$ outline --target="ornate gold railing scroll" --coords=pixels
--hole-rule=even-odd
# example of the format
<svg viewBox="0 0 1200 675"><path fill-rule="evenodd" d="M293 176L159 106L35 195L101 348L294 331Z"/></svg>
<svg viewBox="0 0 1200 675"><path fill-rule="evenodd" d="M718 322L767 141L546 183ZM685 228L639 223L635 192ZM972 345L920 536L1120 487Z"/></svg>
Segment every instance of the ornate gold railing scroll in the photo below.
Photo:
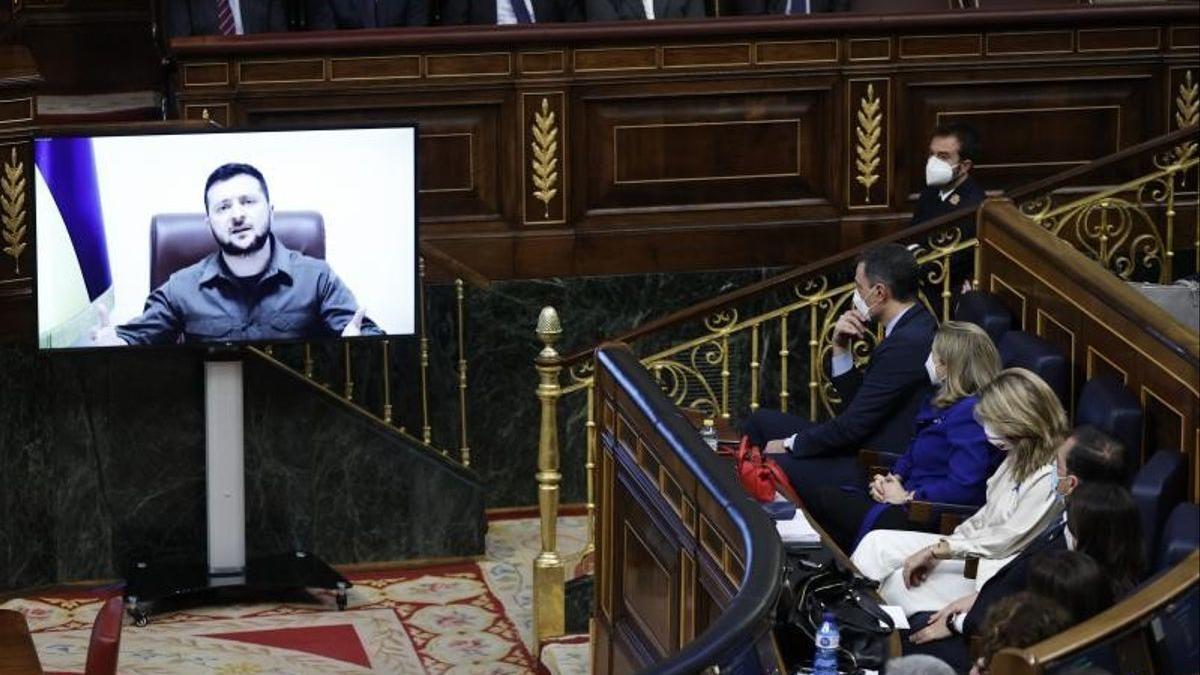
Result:
<svg viewBox="0 0 1200 675"><path fill-rule="evenodd" d="M1194 155L1194 146L1191 153L1169 152L1154 158L1156 171L1132 181L1058 205L1054 204L1053 194L1049 193L1019 204L1021 212L1082 252L1095 259L1123 279L1130 280L1138 276L1153 276L1155 281L1166 284L1174 278L1173 264L1175 255L1171 242L1175 241L1177 222L1177 190L1181 182L1200 162ZM1200 220L1197 220L1197 241L1200 241Z"/></svg>

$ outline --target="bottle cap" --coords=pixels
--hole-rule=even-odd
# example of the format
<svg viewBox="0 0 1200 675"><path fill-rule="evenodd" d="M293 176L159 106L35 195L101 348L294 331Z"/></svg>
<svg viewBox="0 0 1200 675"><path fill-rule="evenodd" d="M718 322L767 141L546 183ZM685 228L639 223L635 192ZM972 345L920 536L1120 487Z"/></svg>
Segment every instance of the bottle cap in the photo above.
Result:
<svg viewBox="0 0 1200 675"><path fill-rule="evenodd" d="M714 425L714 420L711 418L705 418L702 423L706 426L710 426Z"/></svg>

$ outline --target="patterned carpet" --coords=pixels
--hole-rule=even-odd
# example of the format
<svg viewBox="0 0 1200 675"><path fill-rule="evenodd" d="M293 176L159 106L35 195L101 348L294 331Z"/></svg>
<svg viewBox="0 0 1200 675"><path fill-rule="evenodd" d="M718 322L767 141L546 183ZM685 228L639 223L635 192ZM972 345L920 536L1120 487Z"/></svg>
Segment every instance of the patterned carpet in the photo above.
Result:
<svg viewBox="0 0 1200 675"><path fill-rule="evenodd" d="M285 602L215 606L156 616L147 627L135 627L127 621L122 633L120 673L151 675L205 673L240 675L315 673L414 673L499 675L539 671L532 655L531 563L539 548L536 519L494 521L489 528L486 559L477 562L408 569L401 568L348 574L355 585L350 591L348 610L338 613L331 594L313 592L314 602ZM21 610L26 616L46 672L82 673L92 621L104 599L120 592L119 586L65 591L10 600L2 607ZM586 673L586 642L573 641L555 647L552 673ZM585 517L565 517L559 523L560 551L579 551L585 546ZM568 557L568 577L578 572L577 555Z"/></svg>

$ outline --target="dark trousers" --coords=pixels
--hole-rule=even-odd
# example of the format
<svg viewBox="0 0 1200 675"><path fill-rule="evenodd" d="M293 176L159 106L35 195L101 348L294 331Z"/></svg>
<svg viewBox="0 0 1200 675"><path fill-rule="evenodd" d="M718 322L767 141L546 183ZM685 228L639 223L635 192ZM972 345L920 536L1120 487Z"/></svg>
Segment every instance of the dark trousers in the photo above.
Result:
<svg viewBox="0 0 1200 675"><path fill-rule="evenodd" d="M864 519L877 503L865 492L865 481L853 487L841 486L824 486L814 490L806 500L807 509L848 556L854 550ZM878 516L870 529L894 529L905 530L914 529L902 507L888 504Z"/></svg>
<svg viewBox="0 0 1200 675"><path fill-rule="evenodd" d="M743 433L748 436L752 444L759 447L764 447L767 441L788 438L815 425L807 418L776 410L762 408L755 411L743 424Z"/></svg>

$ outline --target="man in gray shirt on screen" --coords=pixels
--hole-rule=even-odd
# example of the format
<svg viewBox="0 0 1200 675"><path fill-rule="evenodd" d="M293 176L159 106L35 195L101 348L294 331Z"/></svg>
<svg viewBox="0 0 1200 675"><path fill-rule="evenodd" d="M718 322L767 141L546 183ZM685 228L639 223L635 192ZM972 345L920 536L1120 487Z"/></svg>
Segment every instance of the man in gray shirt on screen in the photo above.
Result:
<svg viewBox="0 0 1200 675"><path fill-rule="evenodd" d="M222 165L209 175L205 187L206 220L218 245L218 251L172 274L166 282L151 292L142 314L124 325L111 326L106 309L100 306L100 324L90 334L91 345L103 346L129 344L172 344L178 342L223 342L308 339L337 336L384 335L383 331L366 317L350 291L325 262L286 248L271 232L274 211L264 177L254 166L233 163Z"/></svg>

